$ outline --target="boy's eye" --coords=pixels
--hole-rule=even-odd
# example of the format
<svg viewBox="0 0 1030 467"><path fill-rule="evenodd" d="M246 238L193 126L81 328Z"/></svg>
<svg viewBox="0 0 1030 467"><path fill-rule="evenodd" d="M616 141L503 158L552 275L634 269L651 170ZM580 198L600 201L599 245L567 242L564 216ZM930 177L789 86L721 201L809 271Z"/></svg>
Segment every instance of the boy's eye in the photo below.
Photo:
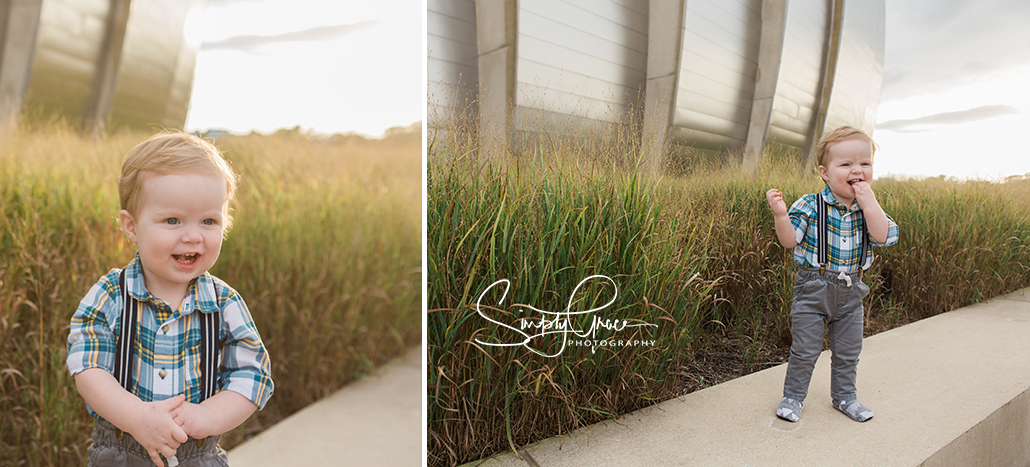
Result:
<svg viewBox="0 0 1030 467"><path fill-rule="evenodd" d="M165 220L165 223L171 225L175 225L179 224L179 220L176 218L170 218Z"/></svg>
<svg viewBox="0 0 1030 467"><path fill-rule="evenodd" d="M215 225L217 222L213 219L206 219L201 222L205 225Z"/></svg>

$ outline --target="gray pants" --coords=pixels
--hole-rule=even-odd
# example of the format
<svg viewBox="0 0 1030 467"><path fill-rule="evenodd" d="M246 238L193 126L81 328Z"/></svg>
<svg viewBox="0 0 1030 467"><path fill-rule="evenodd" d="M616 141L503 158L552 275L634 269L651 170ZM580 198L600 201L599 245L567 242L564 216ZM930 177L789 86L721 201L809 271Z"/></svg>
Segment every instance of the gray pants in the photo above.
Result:
<svg viewBox="0 0 1030 467"><path fill-rule="evenodd" d="M87 467L111 466L154 467L154 464L146 450L133 438L131 434L122 432L106 421L98 420L95 424L93 435L93 443L88 449L88 456ZM219 436L214 436L206 439L202 446L198 446L198 441L191 438L177 448L176 458L182 467L220 467L228 465L226 452L218 445Z"/></svg>
<svg viewBox="0 0 1030 467"><path fill-rule="evenodd" d="M799 267L795 285L790 315L793 341L784 386L783 396L802 401L806 398L814 367L823 347L824 326L828 327L832 354L831 367L831 397L837 400L852 400L857 398L856 371L862 346L863 332L863 309L862 300L869 292L870 288L861 281L861 273L848 274L852 281L849 288L846 280L838 278L838 272L827 272L820 275L818 269Z"/></svg>

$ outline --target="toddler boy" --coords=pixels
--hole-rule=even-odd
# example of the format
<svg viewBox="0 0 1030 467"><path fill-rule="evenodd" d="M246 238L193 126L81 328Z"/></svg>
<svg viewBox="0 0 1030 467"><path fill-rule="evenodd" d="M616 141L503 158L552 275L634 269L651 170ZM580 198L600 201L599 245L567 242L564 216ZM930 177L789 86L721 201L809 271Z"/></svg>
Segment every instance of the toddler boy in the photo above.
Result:
<svg viewBox="0 0 1030 467"><path fill-rule="evenodd" d="M857 400L856 373L863 336L863 300L870 288L862 282L862 272L871 266L873 257L870 246L890 246L898 241L898 227L879 205L871 188L874 141L861 130L845 126L829 132L817 144L818 171L826 186L821 193L804 195L787 210L781 193L775 188L767 192L767 200L772 209L778 241L786 248L794 248L794 260L799 264L790 314L793 341L784 385L783 397L776 411L778 417L794 423L799 420L815 364L822 350L824 325L828 326L832 352L831 369L831 394L833 406L856 421L863 422L873 417L873 411Z"/></svg>
<svg viewBox="0 0 1030 467"><path fill-rule="evenodd" d="M219 435L240 425L257 409L263 408L273 391L268 355L245 303L235 290L207 272L218 259L222 240L232 221L228 207L236 188L236 176L214 146L188 133L159 134L136 146L125 159L119 184L121 227L138 250L134 259L122 270L112 269L91 288L72 317L68 345L67 365L95 423L88 466L192 465L197 466L227 465L226 453L218 445Z"/></svg>

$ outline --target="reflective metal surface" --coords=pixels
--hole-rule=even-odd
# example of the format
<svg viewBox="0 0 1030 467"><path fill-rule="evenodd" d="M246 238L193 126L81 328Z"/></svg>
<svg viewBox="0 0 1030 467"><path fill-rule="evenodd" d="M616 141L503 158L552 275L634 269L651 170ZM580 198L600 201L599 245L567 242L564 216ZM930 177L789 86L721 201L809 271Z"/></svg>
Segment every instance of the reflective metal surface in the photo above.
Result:
<svg viewBox="0 0 1030 467"><path fill-rule="evenodd" d="M173 2L158 0L133 0L122 55L117 87L110 116L111 125L148 126L156 123L169 127L181 127L185 121L192 85L194 68L199 45L188 43L184 36L185 24L191 10L201 6L198 0L180 0Z"/></svg>
<svg viewBox="0 0 1030 467"><path fill-rule="evenodd" d="M515 100L519 107L579 116L605 121L614 121L626 115L629 106L635 103L644 83L647 61L647 0L520 0L518 4L518 26Z"/></svg>
<svg viewBox="0 0 1030 467"><path fill-rule="evenodd" d="M26 107L31 108L42 108L71 122L79 122L83 115L97 68L96 60L100 53L105 30L109 4L108 0L45 0L42 5L35 49L26 97Z"/></svg>
<svg viewBox="0 0 1030 467"><path fill-rule="evenodd" d="M187 113L198 45L185 41L185 25L190 12L202 7L202 0L133 0L130 5L123 42L105 42L111 30L118 27L117 16L110 16L121 0L43 0L40 11L35 44L31 51L31 67L28 71L28 82L23 97L26 108L63 118L75 125L97 108L105 109L98 113L111 125L183 127ZM106 74L98 72L108 57L117 57L117 80L112 80L113 73ZM107 97L110 106L97 104L97 97L114 85L113 97ZM26 38L0 35L0 40L13 41Z"/></svg>
<svg viewBox="0 0 1030 467"><path fill-rule="evenodd" d="M800 148L804 146L812 132L824 72L827 42L831 21L830 3L825 0L790 0L788 4L785 36L776 94L768 132L767 141Z"/></svg>
<svg viewBox="0 0 1030 467"><path fill-rule="evenodd" d="M475 5L473 0L429 0L427 5L428 85L429 110L438 119L447 121L455 110L460 110L469 106L474 102L478 85L478 64Z"/></svg>
<svg viewBox="0 0 1030 467"><path fill-rule="evenodd" d="M673 121L673 138L703 149L718 149L743 146L746 137L756 77L761 21L761 0L687 0L686 5L679 79Z"/></svg>
<svg viewBox="0 0 1030 467"><path fill-rule="evenodd" d="M885 14L883 0L805 0L480 0L480 7L492 9L478 19L489 18L491 28L515 32L512 39L501 34L484 47L484 34L476 35L476 7L470 0L430 0L428 18L430 107L451 106L455 96L494 95L490 104L479 98L481 121L498 122L498 131L510 138L512 132L529 131L552 122L568 122L571 129L618 121L642 103L645 82L655 82L654 109L672 109L666 133L672 141L698 149L721 150L743 148L751 132L754 148L774 142L806 151L821 133L820 122L828 129L847 123L872 132L882 80ZM674 53L648 55L648 27L655 27L654 41L673 44ZM648 16L653 12L677 11L676 21L658 21ZM834 4L842 4L843 13L839 33L834 30ZM758 66L760 49L767 72L763 78ZM490 56L503 42L509 62L500 53ZM763 32L763 4L770 19ZM478 71L479 80L461 82ZM760 95L756 99L756 83L763 83ZM656 76L648 76L649 59ZM514 75L514 87L506 78Z"/></svg>
<svg viewBox="0 0 1030 467"><path fill-rule="evenodd" d="M885 33L885 0L852 0L845 2L840 50L825 129L826 130L847 124L861 129L868 134L873 135L882 82Z"/></svg>

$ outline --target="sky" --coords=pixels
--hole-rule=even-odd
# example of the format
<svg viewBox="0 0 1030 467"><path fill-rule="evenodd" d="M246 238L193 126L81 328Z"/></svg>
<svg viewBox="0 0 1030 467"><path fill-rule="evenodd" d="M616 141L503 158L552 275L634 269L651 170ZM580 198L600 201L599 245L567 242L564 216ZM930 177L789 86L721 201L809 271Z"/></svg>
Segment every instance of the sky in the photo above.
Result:
<svg viewBox="0 0 1030 467"><path fill-rule="evenodd" d="M190 107L186 122L186 130L224 129L238 134L255 130L264 133L297 126L316 133L358 133L378 137L391 127L406 126L423 119L424 96L421 0L207 0L205 8L190 16L186 28L187 39L201 44L197 58Z"/></svg>
<svg viewBox="0 0 1030 467"><path fill-rule="evenodd" d="M959 179L983 179L997 181L1009 176L1030 174L1030 147L1022 137L1030 128L1030 27L1030 0L886 0L886 29L883 85L874 137L880 148L874 161L875 176L953 177Z"/></svg>

